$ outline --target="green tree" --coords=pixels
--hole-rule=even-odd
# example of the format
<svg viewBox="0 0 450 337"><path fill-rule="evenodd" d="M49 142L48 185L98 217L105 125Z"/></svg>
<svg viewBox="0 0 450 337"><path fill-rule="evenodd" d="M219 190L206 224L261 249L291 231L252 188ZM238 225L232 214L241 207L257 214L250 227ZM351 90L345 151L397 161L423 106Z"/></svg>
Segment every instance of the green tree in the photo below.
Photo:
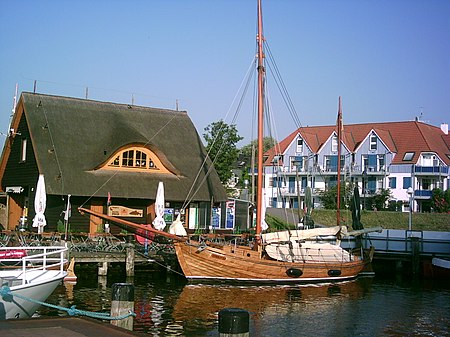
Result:
<svg viewBox="0 0 450 337"><path fill-rule="evenodd" d="M222 184L226 185L232 174L231 170L238 158L239 151L235 145L244 137L239 136L235 125L230 125L221 120L214 122L205 127L203 136L206 142L206 148L222 183Z"/></svg>
<svg viewBox="0 0 450 337"><path fill-rule="evenodd" d="M380 189L377 193L369 198L369 202L371 205L371 207L374 211L374 209L379 210L386 210L388 207L388 200L390 199L391 193L389 189Z"/></svg>
<svg viewBox="0 0 450 337"><path fill-rule="evenodd" d="M441 213L445 213L450 211L450 189L447 189L445 192L438 188L432 190L431 205L435 212Z"/></svg>
<svg viewBox="0 0 450 337"><path fill-rule="evenodd" d="M248 144L243 146L240 150L240 156L242 160L245 164L242 168L243 172L241 183L242 186L245 180L250 181L251 179L251 169L253 150L254 148L255 164L256 166L257 154L258 140L253 140ZM271 137L263 137L263 151L264 153L275 146L277 143L275 139Z"/></svg>
<svg viewBox="0 0 450 337"><path fill-rule="evenodd" d="M245 160L250 163L252 155L252 150L254 146L255 150L255 156L257 156L257 154L258 140L254 140L252 141L246 145L241 148L240 152L244 159ZM271 137L264 137L263 140L263 152L267 151L276 145L277 143L275 139Z"/></svg>
<svg viewBox="0 0 450 337"><path fill-rule="evenodd" d="M319 195L319 196L325 209L337 209L337 186L333 186L322 192ZM350 203L352 196L352 184L346 183L341 185L340 205L340 209L344 209L348 207Z"/></svg>

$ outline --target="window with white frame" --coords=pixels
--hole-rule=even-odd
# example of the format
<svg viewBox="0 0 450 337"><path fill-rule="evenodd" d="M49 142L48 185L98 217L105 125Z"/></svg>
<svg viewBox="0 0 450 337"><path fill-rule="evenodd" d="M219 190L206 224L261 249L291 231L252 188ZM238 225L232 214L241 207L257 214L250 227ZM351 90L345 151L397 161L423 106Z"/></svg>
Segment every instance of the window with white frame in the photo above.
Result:
<svg viewBox="0 0 450 337"><path fill-rule="evenodd" d="M338 141L337 136L333 136L332 139L332 147L331 151L333 152L337 152L338 150Z"/></svg>
<svg viewBox="0 0 450 337"><path fill-rule="evenodd" d="M372 151L376 151L377 149L377 136L373 134L370 137L370 150Z"/></svg>
<svg viewBox="0 0 450 337"><path fill-rule="evenodd" d="M397 178L395 177L390 177L389 180L389 188L395 189L396 187L396 182Z"/></svg>
<svg viewBox="0 0 450 337"><path fill-rule="evenodd" d="M298 153L302 153L303 151L303 140L302 138L298 138L297 141L296 152Z"/></svg>

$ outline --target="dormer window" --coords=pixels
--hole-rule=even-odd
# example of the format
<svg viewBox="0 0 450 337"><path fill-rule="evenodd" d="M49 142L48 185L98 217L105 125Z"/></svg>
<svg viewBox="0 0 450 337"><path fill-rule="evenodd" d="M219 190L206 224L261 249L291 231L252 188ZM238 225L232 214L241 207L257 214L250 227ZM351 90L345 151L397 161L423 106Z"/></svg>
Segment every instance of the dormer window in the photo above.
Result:
<svg viewBox="0 0 450 337"><path fill-rule="evenodd" d="M156 154L147 148L146 147L132 146L130 147L115 153L106 163L101 169L129 170L138 171L142 171L160 173L171 173L162 163Z"/></svg>

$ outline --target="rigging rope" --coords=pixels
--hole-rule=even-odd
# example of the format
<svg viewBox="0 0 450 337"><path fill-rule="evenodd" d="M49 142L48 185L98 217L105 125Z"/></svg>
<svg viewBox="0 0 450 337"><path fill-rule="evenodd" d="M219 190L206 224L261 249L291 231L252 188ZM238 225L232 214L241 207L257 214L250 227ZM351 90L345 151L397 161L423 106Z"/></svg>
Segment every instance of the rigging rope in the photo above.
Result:
<svg viewBox="0 0 450 337"><path fill-rule="evenodd" d="M195 185L199 179L200 173L205 166L210 155L212 149L217 141L221 136L221 128L212 143L206 157L204 159L201 166L198 171L184 202L181 209L185 209L193 199L198 191L201 187L213 168L215 163L218 159L218 155L214 158L212 158L212 165L209 167L202 180L197 186L197 188L193 191ZM234 104L239 94L244 86L243 94L242 94L235 112L232 119L232 125L235 121L242 106L243 98L248 89L250 81L252 74L251 70L253 67L254 61L254 57L251 63L243 80L225 116L225 121L229 114L230 114L231 108ZM226 141L223 141L220 146L218 153L221 151Z"/></svg>
<svg viewBox="0 0 450 337"><path fill-rule="evenodd" d="M91 312L83 310L76 309L76 306L74 305L69 308L63 307L40 301L18 294L13 294L11 290L8 286L2 286L0 289L0 295L4 300L8 301L12 301L12 298L15 297L37 304L45 306L62 311L67 312L69 316L83 316L100 319L107 320L121 320L127 318L131 316L135 317L137 315L133 312L129 311L129 313L118 316L111 317L108 313Z"/></svg>

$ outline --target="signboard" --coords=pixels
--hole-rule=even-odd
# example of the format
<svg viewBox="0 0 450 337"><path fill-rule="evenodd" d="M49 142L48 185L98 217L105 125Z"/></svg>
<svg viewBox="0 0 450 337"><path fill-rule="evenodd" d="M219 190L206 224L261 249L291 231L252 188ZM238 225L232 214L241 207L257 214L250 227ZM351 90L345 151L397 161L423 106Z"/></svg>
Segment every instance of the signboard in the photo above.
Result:
<svg viewBox="0 0 450 337"><path fill-rule="evenodd" d="M141 209L134 209L122 206L109 206L108 209L108 215L112 216L121 217L143 217L144 213L145 212Z"/></svg>
<svg viewBox="0 0 450 337"><path fill-rule="evenodd" d="M174 209L172 208L168 208L164 210L164 219L166 223L167 224L171 224L173 222L174 218Z"/></svg>

